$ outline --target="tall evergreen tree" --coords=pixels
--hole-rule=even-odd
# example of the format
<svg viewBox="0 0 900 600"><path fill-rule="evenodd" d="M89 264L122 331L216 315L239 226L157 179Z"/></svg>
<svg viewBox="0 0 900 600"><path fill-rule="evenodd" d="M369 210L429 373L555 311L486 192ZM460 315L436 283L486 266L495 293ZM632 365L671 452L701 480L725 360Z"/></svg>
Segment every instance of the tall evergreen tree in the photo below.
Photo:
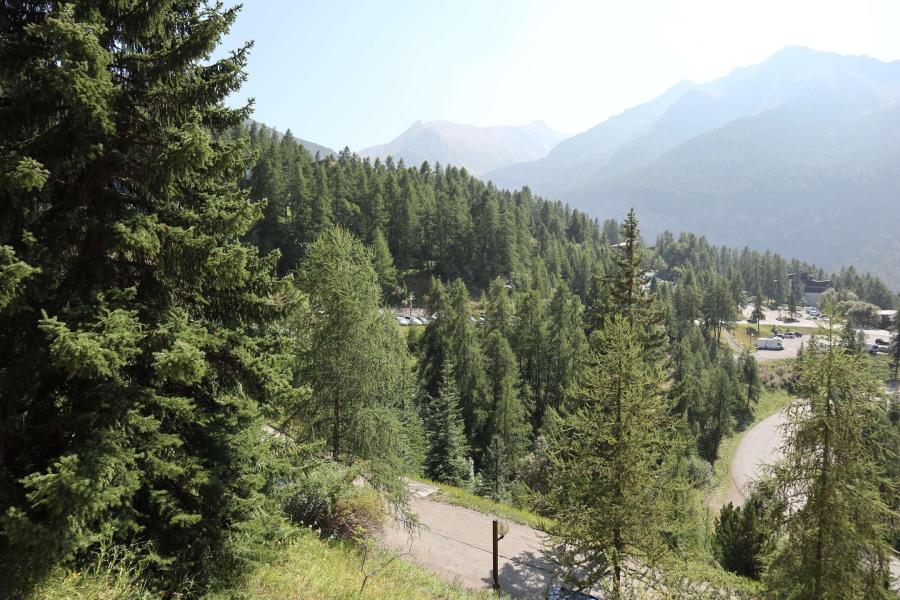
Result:
<svg viewBox="0 0 900 600"><path fill-rule="evenodd" d="M310 247L299 276L301 287L308 295L310 307L309 344L304 357L305 376L312 389L310 402L299 415L300 427L311 430L316 437L327 440L333 459L350 461L362 457L383 470L385 487L396 483L396 476L410 465L399 464L406 454L404 445L406 437L402 428L404 413L411 409L414 391L406 346L391 318L380 309L380 289L369 251L348 233L337 227L331 227Z"/></svg>
<svg viewBox="0 0 900 600"><path fill-rule="evenodd" d="M883 411L875 385L861 364L862 355L844 352L837 342L836 315L830 311L832 319L823 335L828 347L811 345L803 355L801 366L802 399L789 408L784 461L773 469L781 504L787 508L781 515L780 529L787 537L770 561L766 579L770 588L778 597L821 600L833 598L893 598L887 587L889 549L885 538L891 513L879 488L897 484L885 479L877 457L884 454L896 456L896 448L883 448L879 442L885 436L873 435L870 429Z"/></svg>
<svg viewBox="0 0 900 600"><path fill-rule="evenodd" d="M422 409L422 418L427 441L427 448L424 465L426 475L434 480L463 486L469 479L469 453L460 408L460 395L455 381L454 366L451 361L446 361L441 368L441 382L437 396L425 396Z"/></svg>
<svg viewBox="0 0 900 600"><path fill-rule="evenodd" d="M547 471L547 492L540 497L540 505L557 522L552 534L561 543L558 547L566 578L582 589L600 585L615 599L626 597L626 574L638 579L645 568L655 568L666 545L661 534L670 503L675 496L671 475L667 470L676 437L662 391L660 366L646 362L639 327L617 314L596 335L595 351L567 411L550 425L545 453L551 467Z"/></svg>
<svg viewBox="0 0 900 600"><path fill-rule="evenodd" d="M159 581L191 579L201 586L222 566L232 575L242 572L235 541L264 506L268 439L262 435L260 412L279 387L266 340L273 324L295 307L294 294L274 274L277 253L264 258L240 241L261 212L236 185L247 164L244 142L230 142L221 134L247 119L248 108L228 109L223 100L243 83L247 45L218 61L209 57L236 17L236 10L189 0L132 7L105 1L73 4L6 2L0 14L0 249L0 511L2 518L0 561L15 584L26 585L29 567L39 571L59 561L82 558L103 539L143 543Z"/></svg>
<svg viewBox="0 0 900 600"><path fill-rule="evenodd" d="M528 433L527 414L520 396L521 387L515 355L506 339L502 335L498 329L488 336L485 346L486 369L491 390L491 400L488 410L488 421L483 438L485 450L492 448L490 457L483 461L482 466L492 468L491 472L483 477L492 484L488 487L493 495L498 500L504 495L506 483L512 480L520 461L525 453Z"/></svg>

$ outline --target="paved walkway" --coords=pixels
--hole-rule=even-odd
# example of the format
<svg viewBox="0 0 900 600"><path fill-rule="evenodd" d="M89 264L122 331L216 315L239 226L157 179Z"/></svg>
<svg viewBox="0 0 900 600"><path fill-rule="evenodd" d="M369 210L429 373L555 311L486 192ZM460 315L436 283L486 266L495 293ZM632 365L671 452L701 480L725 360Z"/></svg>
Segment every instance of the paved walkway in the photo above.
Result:
<svg viewBox="0 0 900 600"><path fill-rule="evenodd" d="M411 508L418 516L422 525L419 532L412 535L403 527L395 523L387 527L380 537L380 544L394 552L409 553L408 558L447 579L473 589L492 587L492 516L472 510L431 500L429 496L438 490L426 484L410 481ZM552 566L542 552L543 533L529 527L510 522L508 534L499 543L499 576L501 589L515 598L543 598L552 582Z"/></svg>

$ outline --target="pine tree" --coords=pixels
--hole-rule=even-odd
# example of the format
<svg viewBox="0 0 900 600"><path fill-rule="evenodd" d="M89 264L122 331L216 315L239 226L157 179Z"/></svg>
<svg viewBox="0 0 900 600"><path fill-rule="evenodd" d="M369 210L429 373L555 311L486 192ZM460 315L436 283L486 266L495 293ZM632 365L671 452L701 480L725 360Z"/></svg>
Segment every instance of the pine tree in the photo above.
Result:
<svg viewBox="0 0 900 600"><path fill-rule="evenodd" d="M179 4L155 3L128 10L119 3L5 3L0 19L0 187L0 398L0 561L15 584L27 585L29 567L37 572L59 561L83 559L100 540L139 543L152 562L147 573L173 585L184 577L201 587L216 575L240 575L244 563L235 543L265 509L269 439L263 435L259 412L276 396L290 396L290 373L285 373L268 341L275 323L294 309L297 300L286 283L273 277L278 253L265 257L240 241L262 212L236 185L246 166L245 143L226 140L225 132L246 120L249 110L225 108L223 101L243 83L247 45L223 59L210 61L210 55L235 19L236 10L189 0Z"/></svg>
<svg viewBox="0 0 900 600"><path fill-rule="evenodd" d="M498 331L508 340L512 333L515 314L515 308L510 295L507 284L503 278L497 276L491 283L487 291L485 307L485 335Z"/></svg>
<svg viewBox="0 0 900 600"><path fill-rule="evenodd" d="M424 462L425 474L434 480L461 486L467 483L470 470L467 445L460 408L460 396L455 379L453 362L446 361L441 370L441 382L438 394L434 396L426 395L422 410L422 418L428 446Z"/></svg>
<svg viewBox="0 0 900 600"><path fill-rule="evenodd" d="M895 453L895 449L881 447L882 436L870 432L882 410L874 383L863 368L861 355L844 351L837 343L836 314L828 309L831 319L823 337L828 347L810 346L804 354L801 366L802 399L789 408L784 461L773 469L780 501L788 510L781 512L780 529L787 538L770 561L766 579L773 594L785 598L892 598L885 585L889 552L885 538L891 512L880 491L880 487L896 485L884 478L877 456Z"/></svg>
<svg viewBox="0 0 900 600"><path fill-rule="evenodd" d="M646 362L639 328L617 314L596 334L595 352L584 372L581 384L564 414L549 425L545 454L550 466L547 470L547 492L539 498L540 506L557 522L552 534L559 543L560 560L567 578L581 589L599 585L610 591L612 598L623 598L626 573L638 578L645 567L653 568L665 550L662 532L669 505L675 496L674 481L668 471L676 437L662 391L660 366Z"/></svg>
<svg viewBox="0 0 900 600"><path fill-rule="evenodd" d="M378 280L382 290L387 293L393 291L396 285L397 279L397 272L391 255L384 237L380 230L376 230L372 245L372 254L373 266L378 276Z"/></svg>
<svg viewBox="0 0 900 600"><path fill-rule="evenodd" d="M757 286L754 302L754 308L751 314L751 318L757 325L757 332L759 332L761 328L761 321L765 319L764 306L764 301L761 288Z"/></svg>
<svg viewBox="0 0 900 600"><path fill-rule="evenodd" d="M655 305L654 298L644 284L642 264L644 252L641 242L638 223L634 209L630 209L620 229L619 242L613 254L613 267L610 277L610 289L611 307L614 312L624 317L628 322L638 325L638 330L641 334L641 339L649 358L660 358L664 352L666 340L662 325L662 316Z"/></svg>

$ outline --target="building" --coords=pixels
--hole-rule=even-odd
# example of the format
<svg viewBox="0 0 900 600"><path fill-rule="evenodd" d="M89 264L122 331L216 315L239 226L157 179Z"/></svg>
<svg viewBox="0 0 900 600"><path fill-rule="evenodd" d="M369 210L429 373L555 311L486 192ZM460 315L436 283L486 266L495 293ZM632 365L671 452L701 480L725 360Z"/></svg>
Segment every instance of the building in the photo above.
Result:
<svg viewBox="0 0 900 600"><path fill-rule="evenodd" d="M896 321L898 312L897 310L881 310L877 312L877 314L879 320L880 328L885 329L891 329Z"/></svg>
<svg viewBox="0 0 900 600"><path fill-rule="evenodd" d="M788 276L791 281L799 280L805 299L805 305L818 307L821 294L832 287L832 280L818 280L813 278L806 272L790 273Z"/></svg>

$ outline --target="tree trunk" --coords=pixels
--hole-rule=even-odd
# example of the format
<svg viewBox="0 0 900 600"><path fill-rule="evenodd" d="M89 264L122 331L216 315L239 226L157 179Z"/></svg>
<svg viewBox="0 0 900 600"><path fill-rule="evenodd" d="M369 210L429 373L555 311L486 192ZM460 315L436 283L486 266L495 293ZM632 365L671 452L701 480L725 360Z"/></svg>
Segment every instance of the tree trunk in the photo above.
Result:
<svg viewBox="0 0 900 600"><path fill-rule="evenodd" d="M333 412L333 431L332 448L333 458L336 462L339 456L340 444L340 429L341 407L340 396L336 393L334 397Z"/></svg>

